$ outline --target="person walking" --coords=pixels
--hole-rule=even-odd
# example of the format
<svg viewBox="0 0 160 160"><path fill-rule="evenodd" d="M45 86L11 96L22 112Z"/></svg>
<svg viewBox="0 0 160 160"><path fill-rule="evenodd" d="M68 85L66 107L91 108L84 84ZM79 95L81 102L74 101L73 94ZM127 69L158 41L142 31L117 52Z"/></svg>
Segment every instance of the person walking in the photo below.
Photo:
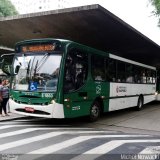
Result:
<svg viewBox="0 0 160 160"><path fill-rule="evenodd" d="M10 109L9 100L6 105L6 106L8 113L11 113ZM6 79L6 85L10 91L10 83L8 79ZM8 92L8 96L9 98L9 94Z"/></svg>
<svg viewBox="0 0 160 160"><path fill-rule="evenodd" d="M9 114L7 114L6 107L9 97L9 89L6 85L6 79L3 79L1 84L0 87L0 102L1 100L0 112L1 116L5 116L9 116ZM2 113L2 109L4 111L4 115Z"/></svg>

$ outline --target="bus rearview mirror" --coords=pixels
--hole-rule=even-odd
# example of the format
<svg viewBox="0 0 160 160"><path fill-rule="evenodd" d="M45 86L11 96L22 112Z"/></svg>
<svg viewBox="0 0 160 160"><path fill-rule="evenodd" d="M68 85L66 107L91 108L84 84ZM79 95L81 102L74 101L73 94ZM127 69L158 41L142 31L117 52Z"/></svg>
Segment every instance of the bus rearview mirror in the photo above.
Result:
<svg viewBox="0 0 160 160"><path fill-rule="evenodd" d="M13 73L17 74L19 72L20 66L18 64L15 69L15 72Z"/></svg>

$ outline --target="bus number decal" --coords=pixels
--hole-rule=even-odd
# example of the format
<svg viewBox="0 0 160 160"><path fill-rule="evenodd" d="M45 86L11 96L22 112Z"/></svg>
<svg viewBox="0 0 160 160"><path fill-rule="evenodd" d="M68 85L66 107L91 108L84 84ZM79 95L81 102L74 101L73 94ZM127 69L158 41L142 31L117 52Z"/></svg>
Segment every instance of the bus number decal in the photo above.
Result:
<svg viewBox="0 0 160 160"><path fill-rule="evenodd" d="M51 93L42 93L42 97L45 98L52 98L53 96L53 94Z"/></svg>
<svg viewBox="0 0 160 160"><path fill-rule="evenodd" d="M73 112L75 110L80 110L80 106L76 106L72 107Z"/></svg>

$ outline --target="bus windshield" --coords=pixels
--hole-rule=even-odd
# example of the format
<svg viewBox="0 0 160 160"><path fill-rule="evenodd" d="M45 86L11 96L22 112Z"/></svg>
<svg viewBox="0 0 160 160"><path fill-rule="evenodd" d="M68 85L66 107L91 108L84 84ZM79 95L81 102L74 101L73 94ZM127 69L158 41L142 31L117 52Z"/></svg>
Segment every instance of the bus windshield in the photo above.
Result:
<svg viewBox="0 0 160 160"><path fill-rule="evenodd" d="M57 88L57 84L58 80L60 63L61 59L61 55L59 54L43 52L44 53L33 53L17 54L14 59L13 64L14 72L15 74L12 85L12 89L17 90L32 91L45 92L49 91L53 91L55 92Z"/></svg>

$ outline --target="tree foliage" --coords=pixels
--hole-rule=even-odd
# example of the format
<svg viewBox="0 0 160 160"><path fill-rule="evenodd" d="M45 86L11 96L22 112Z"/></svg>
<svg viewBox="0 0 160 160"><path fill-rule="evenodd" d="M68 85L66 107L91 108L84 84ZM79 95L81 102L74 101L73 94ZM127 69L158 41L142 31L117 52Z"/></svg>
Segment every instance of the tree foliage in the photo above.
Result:
<svg viewBox="0 0 160 160"><path fill-rule="evenodd" d="M159 24L158 24L160 28L160 0L150 0L150 1L155 8L155 11L154 9L153 14L157 16L159 19Z"/></svg>
<svg viewBox="0 0 160 160"><path fill-rule="evenodd" d="M160 16L160 0L150 0L153 6L154 4L155 8L155 11L153 11L154 14L158 16Z"/></svg>
<svg viewBox="0 0 160 160"><path fill-rule="evenodd" d="M14 5L9 1L11 0L0 0L0 17L4 17L8 16L17 15L18 13L15 8Z"/></svg>

